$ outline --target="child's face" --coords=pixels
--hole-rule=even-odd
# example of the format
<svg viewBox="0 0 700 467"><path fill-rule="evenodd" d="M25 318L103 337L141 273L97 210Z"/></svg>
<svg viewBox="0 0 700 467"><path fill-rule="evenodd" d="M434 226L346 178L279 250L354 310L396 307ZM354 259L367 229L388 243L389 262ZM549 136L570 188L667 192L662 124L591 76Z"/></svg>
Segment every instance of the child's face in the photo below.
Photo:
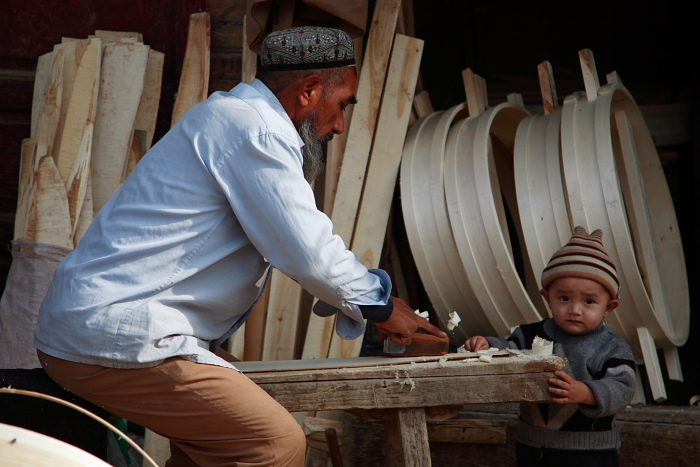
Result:
<svg viewBox="0 0 700 467"><path fill-rule="evenodd" d="M547 290L542 290L541 293L549 305L553 318L559 327L571 334L578 335L583 335L597 328L600 324L619 304L619 300L611 300L611 296L603 286L593 280L573 277L564 277L556 280L550 284Z"/></svg>

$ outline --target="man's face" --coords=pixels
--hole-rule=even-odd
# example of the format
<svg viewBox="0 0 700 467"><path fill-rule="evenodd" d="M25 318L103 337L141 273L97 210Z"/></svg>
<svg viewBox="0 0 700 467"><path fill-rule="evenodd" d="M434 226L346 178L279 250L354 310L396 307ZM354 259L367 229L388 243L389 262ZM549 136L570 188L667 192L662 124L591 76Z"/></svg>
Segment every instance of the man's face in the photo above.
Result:
<svg viewBox="0 0 700 467"><path fill-rule="evenodd" d="M608 291L597 282L587 279L571 277L564 277L556 280L550 284L547 290L542 290L541 293L548 303L554 320L559 327L570 334L579 335L585 334L596 329L600 324L618 304L618 300L612 300Z"/></svg>
<svg viewBox="0 0 700 467"><path fill-rule="evenodd" d="M332 88L325 88L321 98L313 111L316 115L317 124L316 133L316 138L321 141L328 141L336 134L341 134L345 129L345 109L350 105L356 103L357 79L355 67L347 67L345 70L345 79L339 84Z"/></svg>

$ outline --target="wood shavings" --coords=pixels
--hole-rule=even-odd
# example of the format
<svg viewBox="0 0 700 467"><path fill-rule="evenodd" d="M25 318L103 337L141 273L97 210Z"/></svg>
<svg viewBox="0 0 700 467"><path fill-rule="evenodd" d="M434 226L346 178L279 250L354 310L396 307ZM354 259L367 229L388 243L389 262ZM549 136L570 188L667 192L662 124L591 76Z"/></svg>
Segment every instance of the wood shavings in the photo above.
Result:
<svg viewBox="0 0 700 467"><path fill-rule="evenodd" d="M553 351L553 342L542 338L536 335L532 343L532 353L536 355L552 355Z"/></svg>
<svg viewBox="0 0 700 467"><path fill-rule="evenodd" d="M491 363L493 358L493 356L489 354L483 354L478 357L478 359L479 361L487 363Z"/></svg>
<svg viewBox="0 0 700 467"><path fill-rule="evenodd" d="M450 331L454 329L459 323L461 319L455 310L449 314L449 319L447 323L447 327Z"/></svg>

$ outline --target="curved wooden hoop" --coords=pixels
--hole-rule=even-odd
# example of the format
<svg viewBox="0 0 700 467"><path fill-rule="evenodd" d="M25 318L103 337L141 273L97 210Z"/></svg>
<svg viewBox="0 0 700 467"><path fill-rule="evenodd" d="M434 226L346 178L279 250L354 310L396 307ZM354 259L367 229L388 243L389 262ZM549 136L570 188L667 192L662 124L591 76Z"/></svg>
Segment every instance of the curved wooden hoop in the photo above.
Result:
<svg viewBox="0 0 700 467"><path fill-rule="evenodd" d="M600 228L604 233L603 240L606 250L614 263L621 269L617 271L623 298L618 309L607 317L606 321L633 346L639 354L641 350L636 330L642 322L640 309L645 308L651 312L651 303L645 295L631 293L632 289L628 284L628 275L621 268L621 262L617 243L606 208L602 175L598 165L601 156L599 152L605 149L596 147L595 126L596 100L587 101L584 93L577 93L569 96L564 100L561 129L562 147L562 165L572 225L581 225L589 231ZM627 219L623 216L614 219L612 223L616 225L623 224L626 229ZM612 153L606 156L612 159ZM607 176L605 183L610 183Z"/></svg>
<svg viewBox="0 0 700 467"><path fill-rule="evenodd" d="M643 322L660 348L668 348L684 345L688 337L690 317L688 287L681 239L672 200L656 149L639 109L627 89L617 82L601 87L596 104L596 134L597 146L604 149L598 155L601 178L608 177L610 182L603 183L608 214L616 244L624 248L624 252L619 250L621 264L633 293L643 295L653 304L651 316L647 307L639 309ZM622 216L628 221L628 229L623 229L624 224L611 221Z"/></svg>
<svg viewBox="0 0 700 467"><path fill-rule="evenodd" d="M538 288L541 288L541 274L552 254L569 240L572 234L562 178L560 140L561 108L557 108L550 114L527 117L520 124L517 131L514 150L515 182L519 212L525 243L528 251L532 272L536 279ZM551 316L547 306L544 311Z"/></svg>
<svg viewBox="0 0 700 467"><path fill-rule="evenodd" d="M540 320L541 316L534 307L516 271L508 240L507 227L504 220L501 190L495 165L491 134L500 135L500 143L507 148L512 148L518 123L529 115L525 110L510 104L500 104L477 117L473 117L457 123L450 131L447 142L444 175L445 191L450 222L460 257L476 296L489 319L499 335L508 335L512 327L523 323Z"/></svg>

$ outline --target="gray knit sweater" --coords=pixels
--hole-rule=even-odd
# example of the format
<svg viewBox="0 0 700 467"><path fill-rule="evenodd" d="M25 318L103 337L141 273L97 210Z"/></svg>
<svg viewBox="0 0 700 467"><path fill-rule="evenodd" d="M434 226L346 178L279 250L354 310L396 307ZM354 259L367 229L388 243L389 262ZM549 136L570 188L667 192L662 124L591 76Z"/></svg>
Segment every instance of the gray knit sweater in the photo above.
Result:
<svg viewBox="0 0 700 467"><path fill-rule="evenodd" d="M554 354L564 357L567 362L565 371L574 378L589 386L598 402L598 407L582 404L522 403L517 438L519 442L532 447L572 450L611 450L620 448L619 428L615 422L616 414L630 403L635 391L635 365L632 350L625 340L612 329L602 324L593 331L584 335L572 335L559 328L553 319L546 319L541 322L521 325L507 338L486 337L492 347L530 349L535 335L554 342Z"/></svg>

